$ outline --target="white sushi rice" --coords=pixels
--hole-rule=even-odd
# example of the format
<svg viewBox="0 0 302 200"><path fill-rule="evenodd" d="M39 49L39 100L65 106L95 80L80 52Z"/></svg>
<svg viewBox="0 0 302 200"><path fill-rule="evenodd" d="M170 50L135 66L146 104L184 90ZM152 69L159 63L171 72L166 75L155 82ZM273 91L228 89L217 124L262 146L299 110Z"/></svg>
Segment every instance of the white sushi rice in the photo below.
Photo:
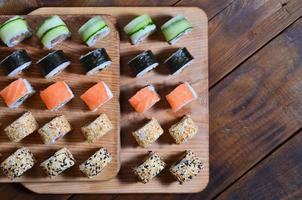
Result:
<svg viewBox="0 0 302 200"><path fill-rule="evenodd" d="M173 45L182 38L186 35L190 33L193 29L191 28L189 29L188 29L182 33L180 34L172 40L170 42L169 40L169 44Z"/></svg>
<svg viewBox="0 0 302 200"><path fill-rule="evenodd" d="M93 75L97 73L99 71L103 69L112 64L112 61L107 61L97 66L91 70L86 73L86 75ZM94 49L93 51L91 51L84 55L79 58L82 59L82 58L87 56L95 51Z"/></svg>
<svg viewBox="0 0 302 200"><path fill-rule="evenodd" d="M155 32L156 28L156 25L154 24L152 24L147 26L143 29L142 29L130 36L131 41L133 45L138 45L140 43L146 38L154 32Z"/></svg>
<svg viewBox="0 0 302 200"><path fill-rule="evenodd" d="M8 41L5 41L5 44L9 47L13 47L17 45L27 38L28 38L32 35L30 31L28 30L25 30L17 32L15 34L10 37L10 38L14 38ZM13 39L17 37L18 37L18 39Z"/></svg>
<svg viewBox="0 0 302 200"><path fill-rule="evenodd" d="M66 33L62 34L50 41L44 44L45 48L50 49L51 49L58 44L62 42L71 36L71 34L69 33Z"/></svg>
<svg viewBox="0 0 302 200"><path fill-rule="evenodd" d="M70 61L66 61L68 62L65 62L58 66L45 76L46 79L50 79L62 71L72 63Z"/></svg>
<svg viewBox="0 0 302 200"><path fill-rule="evenodd" d="M26 79L22 79L25 85L27 90L26 94L25 94L21 97L13 104L8 107L12 108L17 108L19 106L28 98L33 94L35 93L35 91L30 84Z"/></svg>
<svg viewBox="0 0 302 200"><path fill-rule="evenodd" d="M67 84L64 82L65 85L68 91L71 95L72 96L68 99L67 99L56 107L51 110L51 111L55 111L59 109L65 105L67 103L73 98L74 98L74 94L73 93Z"/></svg>
<svg viewBox="0 0 302 200"><path fill-rule="evenodd" d="M137 74L136 77L140 77L144 75L146 73L157 67L159 64L160 63L155 63L146 68L142 71Z"/></svg>
<svg viewBox="0 0 302 200"><path fill-rule="evenodd" d="M86 44L90 47L94 45L98 40L103 38L107 36L110 32L110 28L107 26L97 32L91 37L86 41Z"/></svg>
<svg viewBox="0 0 302 200"><path fill-rule="evenodd" d="M9 77L14 77L18 74L22 72L23 70L27 68L31 65L32 61L28 61L30 62L27 62L23 64L8 74Z"/></svg>
<svg viewBox="0 0 302 200"><path fill-rule="evenodd" d="M113 96L113 95L110 89L105 82L102 82L104 87L106 91L106 93L108 97L108 98L105 102L94 109L93 112L97 110L99 107L103 105L110 100Z"/></svg>

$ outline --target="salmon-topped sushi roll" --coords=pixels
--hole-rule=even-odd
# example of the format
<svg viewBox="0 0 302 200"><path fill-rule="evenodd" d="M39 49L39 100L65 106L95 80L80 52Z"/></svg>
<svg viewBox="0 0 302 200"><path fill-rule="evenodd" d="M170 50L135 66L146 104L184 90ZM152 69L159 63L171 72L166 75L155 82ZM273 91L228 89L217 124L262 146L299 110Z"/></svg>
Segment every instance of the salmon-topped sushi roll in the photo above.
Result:
<svg viewBox="0 0 302 200"><path fill-rule="evenodd" d="M160 98L159 96L152 85L148 85L137 92L134 96L129 99L129 102L134 109L139 113L143 113L149 109L156 103L160 100Z"/></svg>
<svg viewBox="0 0 302 200"><path fill-rule="evenodd" d="M48 109L53 111L57 110L63 106L71 100L74 96L71 90L67 84L63 81L59 81L51 85L44 90L40 92L40 96L42 100Z"/></svg>
<svg viewBox="0 0 302 200"><path fill-rule="evenodd" d="M21 79L16 80L11 83L0 92L0 94L3 99L8 107L12 108L16 108L22 104L25 100L35 92L34 90L28 81L25 79L19 78Z"/></svg>
<svg viewBox="0 0 302 200"><path fill-rule="evenodd" d="M197 99L197 95L193 88L192 88L188 82L184 82L178 86L171 92L167 95L166 94L166 98L170 105L173 111L175 112L177 111L187 104L196 99Z"/></svg>
<svg viewBox="0 0 302 200"><path fill-rule="evenodd" d="M90 88L83 94L82 94L80 98L86 103L90 110L95 111L101 106L110 100L113 96L113 95L110 89L106 84L105 82L101 81Z"/></svg>

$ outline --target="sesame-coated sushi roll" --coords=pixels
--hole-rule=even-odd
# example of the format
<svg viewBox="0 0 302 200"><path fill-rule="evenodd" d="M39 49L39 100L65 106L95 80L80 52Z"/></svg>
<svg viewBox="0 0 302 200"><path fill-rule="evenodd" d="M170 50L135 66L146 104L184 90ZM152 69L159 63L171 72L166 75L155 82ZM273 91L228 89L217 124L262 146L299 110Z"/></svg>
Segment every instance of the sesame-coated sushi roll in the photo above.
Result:
<svg viewBox="0 0 302 200"><path fill-rule="evenodd" d="M164 63L168 68L168 69L172 75L174 75L179 73L182 71L192 63L194 59L193 57L185 47L179 49L175 52L167 59L164 62Z"/></svg>
<svg viewBox="0 0 302 200"><path fill-rule="evenodd" d="M174 44L179 40L185 35L191 32L193 28L191 24L185 17L181 15L178 15L174 17L161 26L161 29L165 37L166 41L170 43L170 44Z"/></svg>
<svg viewBox="0 0 302 200"><path fill-rule="evenodd" d="M197 133L198 129L198 127L191 118L190 116L186 115L177 123L171 126L169 130L170 135L171 135L177 144L180 144L190 139Z"/></svg>
<svg viewBox="0 0 302 200"><path fill-rule="evenodd" d="M185 182L192 180L193 177L200 173L204 166L201 160L191 151L186 151L182 157L174 164L170 167L170 171L175 178L182 184Z"/></svg>
<svg viewBox="0 0 302 200"><path fill-rule="evenodd" d="M2 60L0 64L1 66L5 67L9 77L13 77L17 75L30 66L32 62L26 51L22 49L23 50L17 50Z"/></svg>
<svg viewBox="0 0 302 200"><path fill-rule="evenodd" d="M52 156L40 164L40 165L44 170L48 176L52 178L53 177L57 176L63 172L64 171L71 167L75 164L75 160L73 156L70 151L66 148L64 147L59 150Z"/></svg>
<svg viewBox="0 0 302 200"><path fill-rule="evenodd" d="M106 23L102 18L101 16L94 16L84 24L81 26L78 32L81 37L81 38L88 46L92 46L99 40L105 37L110 33L110 29Z"/></svg>
<svg viewBox="0 0 302 200"><path fill-rule="evenodd" d="M146 50L148 51L143 52L136 56L128 62L128 64L132 70L134 75L134 76L138 77L142 76L146 73L157 67L159 64L154 55L150 50Z"/></svg>
<svg viewBox="0 0 302 200"><path fill-rule="evenodd" d="M20 106L23 102L33 94L35 93L34 89L32 87L29 82L26 79L20 78L19 79L14 81L11 83L0 92L0 95L3 99L6 104L9 108L16 108Z"/></svg>
<svg viewBox="0 0 302 200"><path fill-rule="evenodd" d="M171 107L174 112L178 111L180 109L194 100L198 99L197 98L197 95L193 88L192 88L188 82L184 82L176 87L174 90L167 95L166 94L166 98Z"/></svg>
<svg viewBox="0 0 302 200"><path fill-rule="evenodd" d="M39 93L42 100L48 109L54 111L59 109L62 107L71 100L74 96L71 90L68 85L64 82L62 80L51 85Z"/></svg>
<svg viewBox="0 0 302 200"><path fill-rule="evenodd" d="M146 14L139 16L134 19L125 26L124 29L125 33L129 36L132 44L135 45L139 44L141 42L150 35L156 30L156 26L153 22L150 16Z"/></svg>
<svg viewBox="0 0 302 200"><path fill-rule="evenodd" d="M38 61L37 63L43 74L46 79L48 79L52 78L58 74L70 65L71 63L62 50L58 50L53 52L52 52L47 55Z"/></svg>
<svg viewBox="0 0 302 200"><path fill-rule="evenodd" d="M159 96L152 85L150 85L141 89L133 96L129 99L129 102L131 105L137 112L142 113L146 112L149 109L156 103L160 100L160 98Z"/></svg>
<svg viewBox="0 0 302 200"><path fill-rule="evenodd" d="M21 176L27 171L33 167L36 162L36 161L33 155L30 151L30 150L24 147L23 147L19 149L7 158L1 163L0 167L3 172L9 179L13 179Z"/></svg>
<svg viewBox="0 0 302 200"><path fill-rule="evenodd" d="M112 157L108 150L104 148L101 148L90 157L84 162L79 166L80 171L82 171L88 178L92 178L96 176L112 161Z"/></svg>
<svg viewBox="0 0 302 200"><path fill-rule="evenodd" d="M14 142L18 142L38 129L38 124L31 112L26 112L11 124L7 126L4 130L4 131L10 140L10 141Z"/></svg>
<svg viewBox="0 0 302 200"><path fill-rule="evenodd" d="M103 105L111 99L112 99L113 95L110 89L105 82L101 81L90 88L84 93L82 94L80 98L85 102L91 111L96 111L99 107Z"/></svg>
<svg viewBox="0 0 302 200"><path fill-rule="evenodd" d="M82 65L85 69L86 73L86 75L93 75L109 66L112 62L109 56L104 48L98 48L80 57L80 61Z"/></svg>
<svg viewBox="0 0 302 200"><path fill-rule="evenodd" d="M103 136L112 130L113 128L111 121L109 119L106 114L101 114L100 116L96 118L93 122L89 123L89 124L82 127L81 130L84 135L86 139L89 143L92 143L98 140Z"/></svg>
<svg viewBox="0 0 302 200"><path fill-rule="evenodd" d="M12 47L19 44L20 43L25 39L31 36L32 35L29 29L28 25L26 21L23 17L18 16L14 16L16 17L11 18L0 25L0 37L4 44L5 43L8 47Z"/></svg>
<svg viewBox="0 0 302 200"><path fill-rule="evenodd" d="M149 146L159 138L163 133L164 132L157 120L154 118L152 118L149 122L139 129L133 132L132 134L136 140L139 145L144 148L146 148Z"/></svg>
<svg viewBox="0 0 302 200"><path fill-rule="evenodd" d="M150 152L146 159L143 160L138 166L133 169L135 175L139 178L142 183L148 183L151 179L155 177L166 167L166 163L163 161L161 159L156 153L152 152Z"/></svg>
<svg viewBox="0 0 302 200"><path fill-rule="evenodd" d="M65 117L65 116L62 115L53 119L49 122L47 123L41 128L38 131L42 139L45 144L52 144L56 142L57 140L61 138L69 132L71 131L71 126Z"/></svg>
<svg viewBox="0 0 302 200"><path fill-rule="evenodd" d="M50 49L52 48L59 43L60 43L69 37L70 37L71 34L63 20L58 16L52 16L50 17L49 17L41 23L37 30L36 34L45 48Z"/></svg>

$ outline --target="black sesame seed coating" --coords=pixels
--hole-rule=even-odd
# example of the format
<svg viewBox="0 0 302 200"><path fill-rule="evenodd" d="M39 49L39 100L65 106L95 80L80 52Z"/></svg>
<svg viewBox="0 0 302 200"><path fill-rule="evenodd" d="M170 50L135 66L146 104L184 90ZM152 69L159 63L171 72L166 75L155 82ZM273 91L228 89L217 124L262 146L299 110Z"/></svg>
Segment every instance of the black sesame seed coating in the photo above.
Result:
<svg viewBox="0 0 302 200"><path fill-rule="evenodd" d="M138 55L128 62L128 64L133 72L134 76L136 76L141 72L150 66L157 63L158 65L158 62L155 57L153 53L149 50L146 51Z"/></svg>
<svg viewBox="0 0 302 200"><path fill-rule="evenodd" d="M20 66L26 63L31 62L31 59L25 50L22 49L20 50L15 51L11 54L5 59L1 62L1 66L5 67L7 71L8 74L12 72Z"/></svg>
<svg viewBox="0 0 302 200"><path fill-rule="evenodd" d="M88 72L102 64L106 62L111 61L110 57L109 56L104 48L98 48L86 55L81 57L80 60L80 61L84 67L86 71L87 72Z"/></svg>

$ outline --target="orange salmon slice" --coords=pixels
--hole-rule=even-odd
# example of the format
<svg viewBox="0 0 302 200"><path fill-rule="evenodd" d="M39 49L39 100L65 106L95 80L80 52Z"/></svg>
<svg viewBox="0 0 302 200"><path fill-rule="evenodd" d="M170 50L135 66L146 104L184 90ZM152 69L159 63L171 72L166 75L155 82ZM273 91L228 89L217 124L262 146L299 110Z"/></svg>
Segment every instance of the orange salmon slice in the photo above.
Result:
<svg viewBox="0 0 302 200"><path fill-rule="evenodd" d="M159 96L152 85L150 85L148 86L143 88L137 92L134 96L129 99L129 102L134 109L139 113L143 113L147 111L149 109L156 103L160 100L160 98Z"/></svg>
<svg viewBox="0 0 302 200"><path fill-rule="evenodd" d="M166 98L172 109L175 113L177 111L187 104L196 99L197 99L197 95L193 88L191 87L189 83L185 82L178 86L171 92L167 95L166 94Z"/></svg>
<svg viewBox="0 0 302 200"><path fill-rule="evenodd" d="M111 91L107 85L106 86L105 82L101 81L90 88L83 94L82 94L80 98L86 103L90 110L94 111L107 102L113 97L113 95Z"/></svg>
<svg viewBox="0 0 302 200"><path fill-rule="evenodd" d="M10 106L17 102L19 99L27 94L28 94L29 91L28 91L23 79L21 78L17 80L16 80L11 83L0 92L1 97L2 97L7 105L8 106Z"/></svg>
<svg viewBox="0 0 302 200"><path fill-rule="evenodd" d="M71 90L67 84L63 81L59 81L51 85L44 90L40 92L40 96L42 100L45 104L48 109L50 110L54 110L58 109L64 105L74 97L74 96Z"/></svg>

